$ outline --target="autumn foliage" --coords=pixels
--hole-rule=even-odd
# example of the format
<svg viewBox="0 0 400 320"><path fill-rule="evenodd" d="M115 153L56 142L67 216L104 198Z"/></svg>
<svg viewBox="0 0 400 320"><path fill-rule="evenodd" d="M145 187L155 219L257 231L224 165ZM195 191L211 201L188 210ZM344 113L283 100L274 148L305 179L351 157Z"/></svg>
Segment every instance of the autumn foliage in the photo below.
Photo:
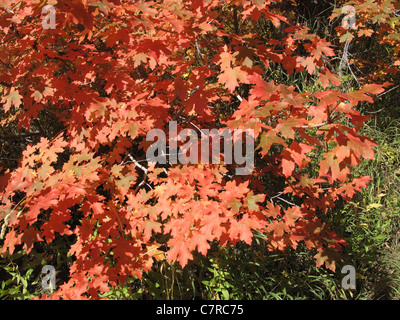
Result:
<svg viewBox="0 0 400 320"><path fill-rule="evenodd" d="M59 236L74 238L68 252L75 259L69 270L69 279L51 297L66 299L98 298L99 294L132 276L139 276L151 269L155 258L176 261L184 268L195 250L206 256L213 240L222 245L243 241L251 245L254 231L262 233L269 250L284 250L303 242L309 249L316 249L316 264L335 270L344 242L323 220L339 199L349 200L369 183L370 177L352 175L352 169L363 159L373 159L376 143L358 133L367 118L356 109L360 102L373 102L373 96L382 93L390 84L367 82L355 91L342 91L340 78L329 62L336 57L335 48L330 42L300 24L291 24L279 1L179 1L68 0L62 1L3 1L0 19L0 49L1 103L6 116L2 124L15 123L22 134L28 136L36 131L35 119L46 113L51 114L62 126L53 137L38 133L37 140L27 145L16 168L3 169L0 215L4 239L1 254L12 254L19 245L28 255L36 245L49 245ZM151 143L145 139L148 131L155 128L167 130L169 121L177 121L180 128L221 128L254 130L256 154L255 167L251 175L235 176L235 164L192 164L160 165L146 161L145 153ZM301 91L294 86L273 81L268 70L278 67L289 76L299 73L318 79L320 86L315 90ZM42 6L53 3L56 10L56 29L42 29ZM272 30L283 30L278 34L261 32L261 21ZM367 28L357 32L370 33Z"/></svg>

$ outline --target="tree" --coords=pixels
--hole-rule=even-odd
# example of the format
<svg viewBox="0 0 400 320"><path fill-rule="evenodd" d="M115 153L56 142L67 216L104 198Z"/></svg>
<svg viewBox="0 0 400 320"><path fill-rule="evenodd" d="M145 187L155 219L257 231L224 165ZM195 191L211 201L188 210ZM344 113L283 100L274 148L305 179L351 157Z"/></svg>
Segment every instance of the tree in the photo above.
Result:
<svg viewBox="0 0 400 320"><path fill-rule="evenodd" d="M51 1L3 1L0 22L0 69L2 81L3 125L16 124L20 137L32 136L34 140L24 148L17 168L3 168L0 216L4 241L1 253L13 253L16 246L21 246L27 255L38 244L46 246L61 236L74 240L67 253L75 258L69 269L69 278L52 297L66 299L95 298L117 283L150 270L154 259L165 256L168 261L178 261L183 268L196 250L206 256L212 240L222 245L242 241L251 244L254 230L264 233L266 246L274 251L304 242L308 249L317 249L316 264L335 270L344 241L323 220L338 199L349 200L369 182L369 177L353 177L351 168L360 163L360 158L373 159L375 142L358 134L368 117L361 116L356 107L362 101L373 102L371 95L382 93L388 84L368 84L352 92L341 92L340 78L328 61L336 56L332 44L303 25L286 25L289 18L279 11L282 1L149 1L137 2L117 0L101 1L70 0L56 3ZM170 121L177 121L179 130L191 128L200 134L202 129L253 130L256 149L255 169L249 175L236 175L237 163L222 163L156 164L145 157L152 142L145 138L151 129L161 129L167 133ZM290 76L301 74L319 79L320 85L316 90L302 92L293 86L274 82L270 77L270 70L279 70ZM43 5L55 5L56 28L43 29Z"/></svg>

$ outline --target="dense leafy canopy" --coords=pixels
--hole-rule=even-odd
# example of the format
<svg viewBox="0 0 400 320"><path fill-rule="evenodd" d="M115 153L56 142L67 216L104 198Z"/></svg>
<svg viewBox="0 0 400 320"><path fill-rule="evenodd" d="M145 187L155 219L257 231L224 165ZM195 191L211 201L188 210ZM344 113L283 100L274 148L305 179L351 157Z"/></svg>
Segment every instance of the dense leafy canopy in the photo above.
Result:
<svg viewBox="0 0 400 320"><path fill-rule="evenodd" d="M367 117L361 115L357 108L360 103L373 102L373 96L382 93L391 84L372 75L355 91L343 90L337 69L332 68L331 60L338 58L334 46L321 35L313 34L308 27L292 23L282 1L127 1L119 0L2 1L0 21L0 64L3 125L15 125L22 136L34 139L24 149L17 166L3 169L0 215L4 240L1 252L12 254L20 244L28 255L35 245L51 244L59 236L73 238L68 254L75 257L69 270L70 278L52 297L67 299L96 298L117 283L151 270L154 259L178 261L183 268L196 250L206 256L212 240L221 245L243 241L251 245L254 232L262 233L269 250L284 250L302 242L310 249L317 249L316 264L335 270L344 242L322 219L339 199L349 200L366 186L370 178L366 176L354 176L351 169L363 159L373 159L375 142L359 133ZM146 160L146 150L152 144L145 138L150 129L163 129L167 134L169 121L178 121L178 128L207 129L253 129L256 151L255 168L250 175L236 175L234 169L240 164L156 164ZM337 30L343 43L351 40L351 33L367 36L376 31L383 42L393 45L399 40L391 34L389 18L394 11L391 2L352 1L358 12L362 12L356 30L345 30L338 24ZM298 74L319 79L320 88L309 90L273 81L270 68L283 70L288 77ZM56 28L43 29L42 7L47 4L54 5L56 12ZM58 125L49 130L40 127L36 120L41 117L48 117ZM371 19L388 27L375 30L365 22ZM394 60L385 72L396 71L400 60ZM338 9L331 19L337 19L341 13Z"/></svg>

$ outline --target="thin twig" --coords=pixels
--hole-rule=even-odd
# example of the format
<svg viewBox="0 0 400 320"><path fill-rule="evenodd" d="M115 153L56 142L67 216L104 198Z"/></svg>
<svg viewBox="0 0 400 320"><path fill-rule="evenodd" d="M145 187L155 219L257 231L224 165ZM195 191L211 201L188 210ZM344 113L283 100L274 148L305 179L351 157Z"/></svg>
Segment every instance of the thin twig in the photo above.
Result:
<svg viewBox="0 0 400 320"><path fill-rule="evenodd" d="M278 199L292 206L298 206L296 204L288 201L280 197L275 197Z"/></svg>
<svg viewBox="0 0 400 320"><path fill-rule="evenodd" d="M397 88L398 87L400 86L398 85L394 87L378 95L377 96L377 97L381 97L381 96L386 94L391 91Z"/></svg>
<svg viewBox="0 0 400 320"><path fill-rule="evenodd" d="M195 42L195 43L198 55L199 55L203 63L206 64L206 62L202 54L199 46L197 36Z"/></svg>
<svg viewBox="0 0 400 320"><path fill-rule="evenodd" d="M348 51L350 41L347 39L345 44L343 53L341 61L339 65L339 75L341 78L342 74L342 68L343 62L345 62L352 75L356 81L359 86L360 86L360 84L357 78L351 68L348 59L349 52Z"/></svg>
<svg viewBox="0 0 400 320"><path fill-rule="evenodd" d="M323 123L322 123L310 126L301 126L298 128L314 128L321 127L328 124L329 123L325 122Z"/></svg>
<svg viewBox="0 0 400 320"><path fill-rule="evenodd" d="M131 154L128 154L128 156L137 167L139 167L147 176L148 171L147 168L146 168L139 163L139 162L135 160Z"/></svg>
<svg viewBox="0 0 400 320"><path fill-rule="evenodd" d="M281 192L274 196L270 197L270 199L276 198L280 196L285 192L283 191L281 191Z"/></svg>
<svg viewBox="0 0 400 320"><path fill-rule="evenodd" d="M208 24L212 23L224 10L228 3L225 3L221 10L222 11L218 13L213 19L208 22Z"/></svg>

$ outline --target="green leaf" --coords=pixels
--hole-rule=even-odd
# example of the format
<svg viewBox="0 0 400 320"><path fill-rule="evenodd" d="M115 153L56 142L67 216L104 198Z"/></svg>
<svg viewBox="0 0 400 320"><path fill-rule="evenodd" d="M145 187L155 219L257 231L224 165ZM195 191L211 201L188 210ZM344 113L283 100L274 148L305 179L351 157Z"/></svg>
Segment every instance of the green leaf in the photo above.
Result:
<svg viewBox="0 0 400 320"><path fill-rule="evenodd" d="M342 42L342 43L348 41L346 40L350 41L355 37L349 32L346 33L341 36L339 41Z"/></svg>
<svg viewBox="0 0 400 320"><path fill-rule="evenodd" d="M257 202L261 202L263 201L265 196L263 195L257 194L259 195L254 195L253 191L250 191L247 197L247 206L250 210L255 211L259 211L259 207L257 204Z"/></svg>
<svg viewBox="0 0 400 320"><path fill-rule="evenodd" d="M27 280L23 277L20 278L22 283L25 288L29 287L28 286Z"/></svg>

